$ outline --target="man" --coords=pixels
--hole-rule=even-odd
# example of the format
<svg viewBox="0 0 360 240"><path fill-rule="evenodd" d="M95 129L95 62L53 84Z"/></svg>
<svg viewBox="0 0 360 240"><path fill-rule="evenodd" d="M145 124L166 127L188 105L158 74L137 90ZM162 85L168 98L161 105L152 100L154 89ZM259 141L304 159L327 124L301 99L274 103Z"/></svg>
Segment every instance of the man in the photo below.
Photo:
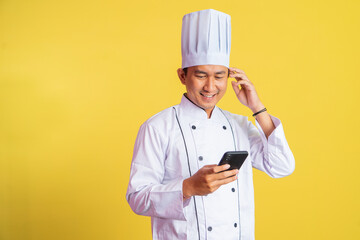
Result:
<svg viewBox="0 0 360 240"><path fill-rule="evenodd" d="M294 158L286 141L280 120L268 114L257 94L253 85L242 70L235 68L229 68L230 40L230 15L209 9L184 15L182 30L182 68L178 70L179 79L186 87L186 92L182 98L180 104L164 110L147 120L140 128L135 145L129 184L126 196L133 211L138 214L151 216L153 239L173 240L178 239L234 239L249 240L254 239L254 201L252 167L264 171L272 177L282 177L291 174L294 169ZM228 76L236 79L231 85L240 102L251 109L256 119L257 128L244 116L236 115L220 109L216 105L226 92ZM249 156L239 170L227 170L230 165L217 165L225 151L249 151Z"/></svg>

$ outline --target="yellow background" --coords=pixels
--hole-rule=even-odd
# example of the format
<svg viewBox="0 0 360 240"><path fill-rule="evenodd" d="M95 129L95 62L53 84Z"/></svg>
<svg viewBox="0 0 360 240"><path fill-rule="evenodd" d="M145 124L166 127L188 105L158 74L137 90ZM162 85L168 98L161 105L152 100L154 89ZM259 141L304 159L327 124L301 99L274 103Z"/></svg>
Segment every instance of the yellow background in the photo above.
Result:
<svg viewBox="0 0 360 240"><path fill-rule="evenodd" d="M134 215L125 199L134 141L140 124L154 114L179 102L184 89L177 78L176 70L181 64L180 36L182 15L190 12L210 8L226 12L232 16L232 40L231 65L244 70L255 85L260 96L270 113L280 118L283 122L287 138L296 159L296 170L290 177L274 179L254 169L256 216L256 238L284 240L295 239L360 239L360 196L359 192L360 174L359 107L360 1L273 0L201 1L94 1L88 0L38 1L0 0L0 240L80 240L151 239L150 218ZM219 106L232 112L249 116L251 112L238 102L229 88Z"/></svg>

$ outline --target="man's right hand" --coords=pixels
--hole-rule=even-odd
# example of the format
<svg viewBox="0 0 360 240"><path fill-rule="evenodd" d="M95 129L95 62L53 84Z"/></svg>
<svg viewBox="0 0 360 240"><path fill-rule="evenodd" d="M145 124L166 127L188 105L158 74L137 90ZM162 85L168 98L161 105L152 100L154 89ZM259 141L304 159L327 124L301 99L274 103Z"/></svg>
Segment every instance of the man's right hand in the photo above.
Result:
<svg viewBox="0 0 360 240"><path fill-rule="evenodd" d="M226 170L231 166L227 164L219 166L217 165L207 165L198 170L194 175L188 178L183 181L183 194L185 199L195 195L206 195L215 191L221 186L228 183L235 181L237 178L237 173L240 171L236 169L227 171Z"/></svg>

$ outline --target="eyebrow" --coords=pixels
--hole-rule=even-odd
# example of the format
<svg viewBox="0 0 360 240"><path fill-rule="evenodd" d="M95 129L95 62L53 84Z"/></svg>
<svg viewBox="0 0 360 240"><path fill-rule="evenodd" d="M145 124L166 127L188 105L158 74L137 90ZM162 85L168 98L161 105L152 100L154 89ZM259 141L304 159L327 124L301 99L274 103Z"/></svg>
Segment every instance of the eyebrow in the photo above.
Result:
<svg viewBox="0 0 360 240"><path fill-rule="evenodd" d="M195 74L208 74L206 72L198 70L195 70Z"/></svg>
<svg viewBox="0 0 360 240"><path fill-rule="evenodd" d="M203 71L197 70L195 70L195 74L206 74L207 76L208 73ZM227 73L224 71L219 71L221 72L216 72L215 75L223 74Z"/></svg>

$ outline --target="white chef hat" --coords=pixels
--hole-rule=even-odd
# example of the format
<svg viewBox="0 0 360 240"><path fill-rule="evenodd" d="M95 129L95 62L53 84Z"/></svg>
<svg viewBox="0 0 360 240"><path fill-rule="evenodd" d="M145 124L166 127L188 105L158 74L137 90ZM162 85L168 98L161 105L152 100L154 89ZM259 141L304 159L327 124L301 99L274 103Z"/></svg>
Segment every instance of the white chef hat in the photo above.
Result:
<svg viewBox="0 0 360 240"><path fill-rule="evenodd" d="M182 58L182 68L184 68L199 65L221 65L229 67L229 61L231 41L231 19L230 15L211 9L194 12L184 15L182 22L182 34L181 38Z"/></svg>

